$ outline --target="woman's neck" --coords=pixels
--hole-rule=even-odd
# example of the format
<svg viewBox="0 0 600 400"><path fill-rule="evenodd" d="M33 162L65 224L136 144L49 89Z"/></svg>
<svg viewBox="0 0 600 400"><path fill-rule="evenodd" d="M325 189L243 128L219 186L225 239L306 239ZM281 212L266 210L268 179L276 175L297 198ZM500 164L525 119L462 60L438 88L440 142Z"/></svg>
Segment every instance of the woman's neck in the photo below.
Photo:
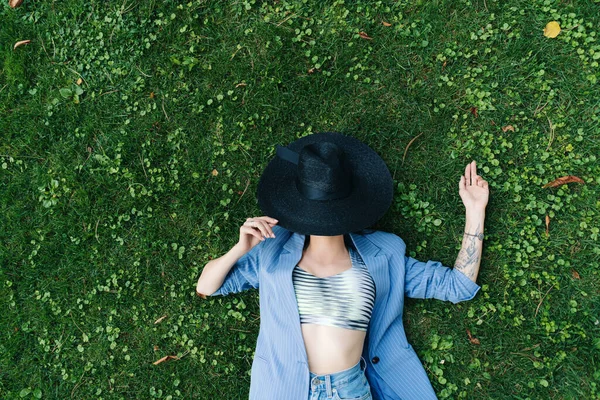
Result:
<svg viewBox="0 0 600 400"><path fill-rule="evenodd" d="M347 256L347 250L345 244L343 235L333 236L319 236L311 235L308 246L305 251L305 254L309 254L311 258L316 258L327 264L339 259Z"/></svg>

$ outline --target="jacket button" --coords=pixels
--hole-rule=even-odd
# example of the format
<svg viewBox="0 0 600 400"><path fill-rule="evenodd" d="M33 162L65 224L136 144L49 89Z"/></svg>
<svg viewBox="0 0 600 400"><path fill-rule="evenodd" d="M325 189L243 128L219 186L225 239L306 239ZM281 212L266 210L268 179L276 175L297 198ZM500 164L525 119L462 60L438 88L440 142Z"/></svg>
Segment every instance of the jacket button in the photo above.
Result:
<svg viewBox="0 0 600 400"><path fill-rule="evenodd" d="M376 356L372 358L372 362L373 364L377 364L380 360L379 357Z"/></svg>

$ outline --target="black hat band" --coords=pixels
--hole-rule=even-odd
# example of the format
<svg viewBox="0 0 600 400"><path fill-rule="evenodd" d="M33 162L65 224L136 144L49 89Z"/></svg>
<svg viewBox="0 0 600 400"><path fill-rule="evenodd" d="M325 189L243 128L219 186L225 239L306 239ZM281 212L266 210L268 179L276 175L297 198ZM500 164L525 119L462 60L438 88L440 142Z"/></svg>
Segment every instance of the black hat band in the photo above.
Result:
<svg viewBox="0 0 600 400"><path fill-rule="evenodd" d="M325 177L331 180L325 182L325 186L330 190L324 190L316 186L324 187L323 177L317 177L308 173L299 178L297 170L295 183L298 190L306 199L319 201L340 199L348 196L352 191L353 186L351 176L343 166L343 159L330 155L328 160L324 160L327 168L331 170L332 174ZM314 170L313 164L316 164L308 157L301 157L301 154L282 146L277 146L277 156L282 159L295 165L300 167L299 170L306 171L306 165L308 170ZM338 149L338 146L332 143L327 143L327 146L332 146ZM302 156L306 155L303 152Z"/></svg>

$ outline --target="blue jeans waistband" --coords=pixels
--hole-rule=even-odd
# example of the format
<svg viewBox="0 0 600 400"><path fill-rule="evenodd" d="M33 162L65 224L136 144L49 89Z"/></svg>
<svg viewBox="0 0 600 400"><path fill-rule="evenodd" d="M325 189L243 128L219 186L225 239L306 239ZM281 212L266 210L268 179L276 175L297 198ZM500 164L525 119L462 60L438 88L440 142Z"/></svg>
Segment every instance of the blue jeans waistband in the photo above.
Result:
<svg viewBox="0 0 600 400"><path fill-rule="evenodd" d="M310 372L310 383L314 390L321 388L327 388L329 392L331 386L344 385L351 379L361 375L366 367L366 362L362 356L357 364L345 370L330 374L318 375L314 373Z"/></svg>

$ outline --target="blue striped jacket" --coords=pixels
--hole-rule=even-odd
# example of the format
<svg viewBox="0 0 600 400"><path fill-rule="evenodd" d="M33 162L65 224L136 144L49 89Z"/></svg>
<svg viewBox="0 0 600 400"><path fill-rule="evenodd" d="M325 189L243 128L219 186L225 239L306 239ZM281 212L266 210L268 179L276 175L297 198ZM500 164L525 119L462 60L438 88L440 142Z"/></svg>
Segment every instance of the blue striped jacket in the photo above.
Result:
<svg viewBox="0 0 600 400"><path fill-rule="evenodd" d="M420 262L405 255L406 246L402 239L391 233L377 231L367 234L349 234L373 278L376 288L376 299L363 350L363 356L367 362L366 374L374 399L396 400L423 399L437 399L423 366L407 340L402 321L404 296L415 298L434 298L455 303L472 299L480 287L459 271L444 266L437 262ZM292 279L292 271L301 258L305 236L274 226L276 238L263 241L238 260L226 277L222 285L212 296L239 292L252 288L259 288L260 314L260 327L251 373L250 400L269 400L274 399L307 400L310 386L308 362L301 331L299 314Z"/></svg>

